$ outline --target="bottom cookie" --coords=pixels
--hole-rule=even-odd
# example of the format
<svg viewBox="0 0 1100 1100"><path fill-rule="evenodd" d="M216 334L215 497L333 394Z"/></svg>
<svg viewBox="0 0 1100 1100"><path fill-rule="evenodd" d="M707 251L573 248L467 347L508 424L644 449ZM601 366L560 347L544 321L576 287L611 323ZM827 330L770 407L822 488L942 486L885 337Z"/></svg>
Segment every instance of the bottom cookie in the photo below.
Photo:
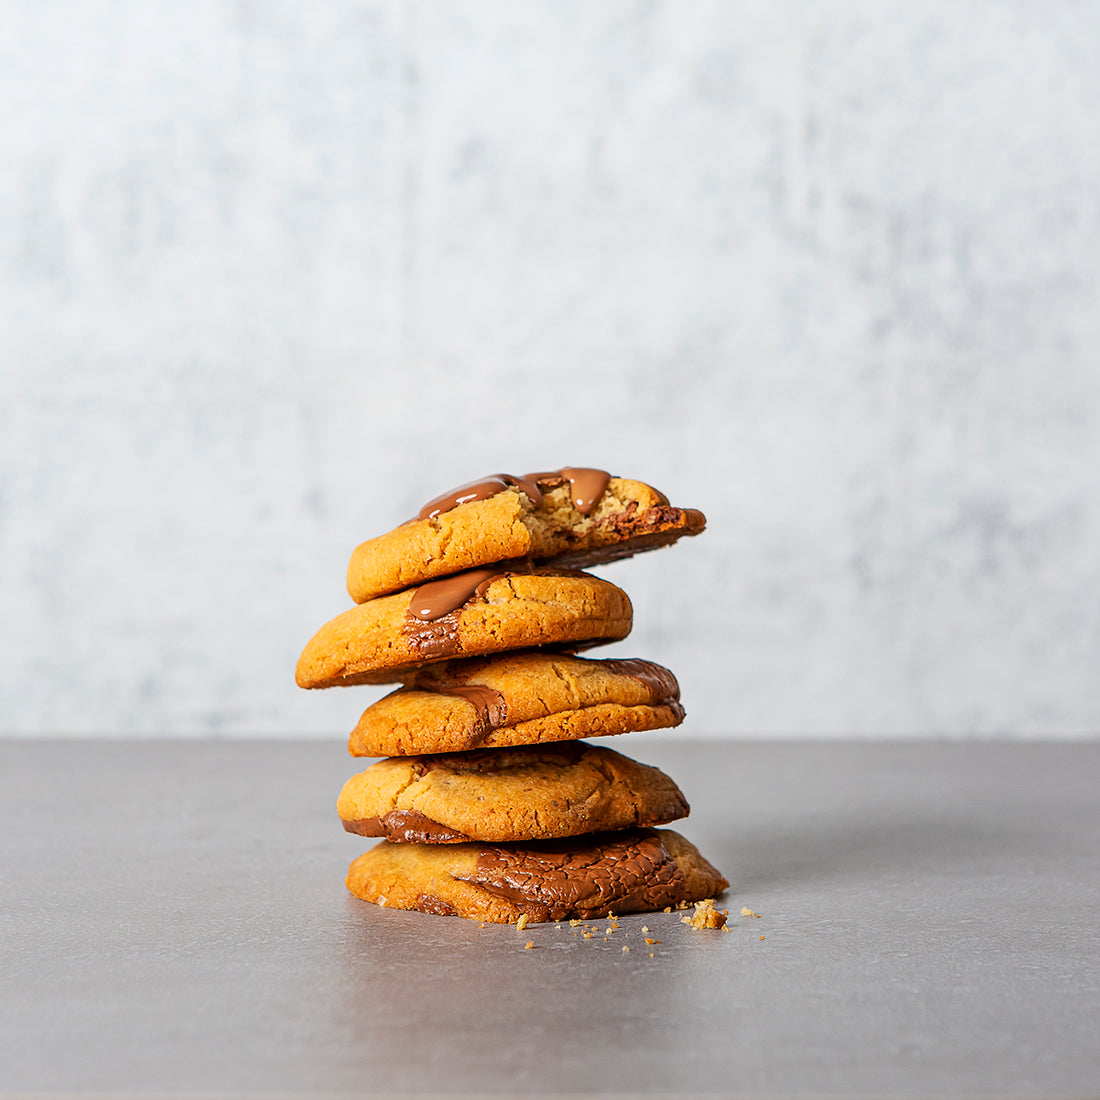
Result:
<svg viewBox="0 0 1100 1100"><path fill-rule="evenodd" d="M364 900L385 906L500 923L515 923L524 915L531 921L598 918L613 913L653 911L714 896L727 887L727 880L699 854L694 846L673 830L638 829L558 840L496 845L478 843L447 845L380 843L352 862L347 879L348 890Z"/></svg>

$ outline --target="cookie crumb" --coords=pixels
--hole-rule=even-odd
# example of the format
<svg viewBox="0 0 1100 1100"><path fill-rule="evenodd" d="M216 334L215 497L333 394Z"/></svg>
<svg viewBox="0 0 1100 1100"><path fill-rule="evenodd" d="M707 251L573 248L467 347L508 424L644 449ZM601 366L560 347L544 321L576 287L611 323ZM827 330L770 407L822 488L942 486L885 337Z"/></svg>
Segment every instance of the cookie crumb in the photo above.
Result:
<svg viewBox="0 0 1100 1100"><path fill-rule="evenodd" d="M681 922L690 925L693 929L714 928L722 928L726 923L726 916L715 908L714 899L705 899L695 904L693 915L682 917Z"/></svg>
<svg viewBox="0 0 1100 1100"><path fill-rule="evenodd" d="M644 942L648 945L654 945L659 944L662 942L654 938L646 937Z"/></svg>
<svg viewBox="0 0 1100 1100"><path fill-rule="evenodd" d="M525 913L520 916L517 922L517 930L523 930L526 928L528 921L528 915Z"/></svg>
<svg viewBox="0 0 1100 1100"><path fill-rule="evenodd" d="M741 912L742 917L756 916L754 912L751 908L746 907L742 907Z"/></svg>
<svg viewBox="0 0 1100 1100"><path fill-rule="evenodd" d="M764 935L760 935L759 938L762 942L765 938L765 936Z"/></svg>
<svg viewBox="0 0 1100 1100"><path fill-rule="evenodd" d="M570 919L569 923L571 927L575 928L581 924L580 919Z"/></svg>
<svg viewBox="0 0 1100 1100"><path fill-rule="evenodd" d="M622 948L622 953L629 953L630 951L630 947L624 944Z"/></svg>
<svg viewBox="0 0 1100 1100"><path fill-rule="evenodd" d="M525 945L525 949L533 949L534 945L533 941L528 941Z"/></svg>
<svg viewBox="0 0 1100 1100"><path fill-rule="evenodd" d="M643 933L647 933L650 931L648 927L644 925L640 928Z"/></svg>

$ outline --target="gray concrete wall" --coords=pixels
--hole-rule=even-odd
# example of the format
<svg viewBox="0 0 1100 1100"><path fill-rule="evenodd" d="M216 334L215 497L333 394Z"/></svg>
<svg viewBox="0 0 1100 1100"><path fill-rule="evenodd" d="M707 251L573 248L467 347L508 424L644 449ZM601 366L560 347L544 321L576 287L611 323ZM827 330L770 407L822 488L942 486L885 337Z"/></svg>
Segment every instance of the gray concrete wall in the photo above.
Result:
<svg viewBox="0 0 1100 1100"><path fill-rule="evenodd" d="M1100 302L1100 6L1068 3L478 2L10 2L0 18L0 723L7 733L344 734L376 690L305 694L291 683L296 653L315 628L348 605L342 578L349 550L445 487L490 471L591 464L648 480L709 515L709 532L692 543L606 570L635 599L636 631L615 653L654 657L679 674L694 735L1094 735L1100 727Z"/></svg>

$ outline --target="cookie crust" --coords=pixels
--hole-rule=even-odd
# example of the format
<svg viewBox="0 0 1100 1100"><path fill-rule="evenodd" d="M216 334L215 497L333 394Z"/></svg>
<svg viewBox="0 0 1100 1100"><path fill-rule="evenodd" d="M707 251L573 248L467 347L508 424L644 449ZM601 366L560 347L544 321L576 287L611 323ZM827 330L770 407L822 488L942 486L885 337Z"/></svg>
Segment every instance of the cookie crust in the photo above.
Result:
<svg viewBox="0 0 1100 1100"><path fill-rule="evenodd" d="M486 584L483 592L431 626L447 627L450 650L445 656L426 656L410 626L409 608L416 590L401 592L355 606L323 626L307 644L296 666L296 682L304 689L363 683L399 683L406 675L426 665L451 657L475 656L548 645L593 644L625 638L632 626L632 608L626 593L610 583L584 573L563 574L518 573L502 574Z"/></svg>
<svg viewBox="0 0 1100 1100"><path fill-rule="evenodd" d="M646 912L718 895L729 883L685 838L671 830L632 830L624 832L516 845L459 844L453 845L393 844L383 841L351 863L347 878L348 889L359 898L380 905L498 923L516 923L525 915L529 921L598 918L613 913Z"/></svg>
<svg viewBox="0 0 1100 1100"><path fill-rule="evenodd" d="M363 836L381 836L394 843L517 842L664 824L688 815L690 808L676 784L660 770L601 747L572 741L555 745L385 759L348 780L339 797L336 808L346 830Z"/></svg>
<svg viewBox="0 0 1100 1100"><path fill-rule="evenodd" d="M697 510L672 507L660 492L643 482L613 477L589 515L576 510L566 480L548 481L538 508L520 488L508 488L488 498L464 503L429 519L412 520L383 535L360 544L352 553L347 572L347 590L357 604L458 571L516 558L531 558L541 563L584 568L669 544L681 537L700 533L705 527L705 516Z"/></svg>
<svg viewBox="0 0 1100 1100"><path fill-rule="evenodd" d="M655 663L641 660L598 660L557 653L510 653L487 660L456 661L426 667L408 678L406 685L367 708L349 738L349 751L353 756L388 757L462 751L474 748L529 745L677 726L684 718L677 682L671 672Z"/></svg>

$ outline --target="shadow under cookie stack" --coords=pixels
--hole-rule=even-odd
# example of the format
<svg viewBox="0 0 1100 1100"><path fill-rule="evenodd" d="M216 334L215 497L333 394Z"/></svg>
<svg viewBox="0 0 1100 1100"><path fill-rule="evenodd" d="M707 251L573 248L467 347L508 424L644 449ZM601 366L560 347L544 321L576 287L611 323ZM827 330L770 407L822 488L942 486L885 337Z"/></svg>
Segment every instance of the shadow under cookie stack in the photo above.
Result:
<svg viewBox="0 0 1100 1100"><path fill-rule="evenodd" d="M357 604L320 629L299 658L296 679L302 688L395 683L403 685L366 709L348 740L353 757L386 757L346 783L336 806L346 831L384 840L351 863L346 884L355 896L379 905L502 923L522 923L658 910L714 898L727 882L678 832L654 827L688 816L688 805L674 782L657 769L579 739L676 726L684 719L677 682L668 670L647 660L600 660L577 656L576 650L623 639L632 627L632 605L622 589L578 570L672 543L704 529L701 512L676 508L649 485L592 469L570 468L518 477L497 474L448 492L425 505L417 518L356 548L348 569L348 591Z"/></svg>

